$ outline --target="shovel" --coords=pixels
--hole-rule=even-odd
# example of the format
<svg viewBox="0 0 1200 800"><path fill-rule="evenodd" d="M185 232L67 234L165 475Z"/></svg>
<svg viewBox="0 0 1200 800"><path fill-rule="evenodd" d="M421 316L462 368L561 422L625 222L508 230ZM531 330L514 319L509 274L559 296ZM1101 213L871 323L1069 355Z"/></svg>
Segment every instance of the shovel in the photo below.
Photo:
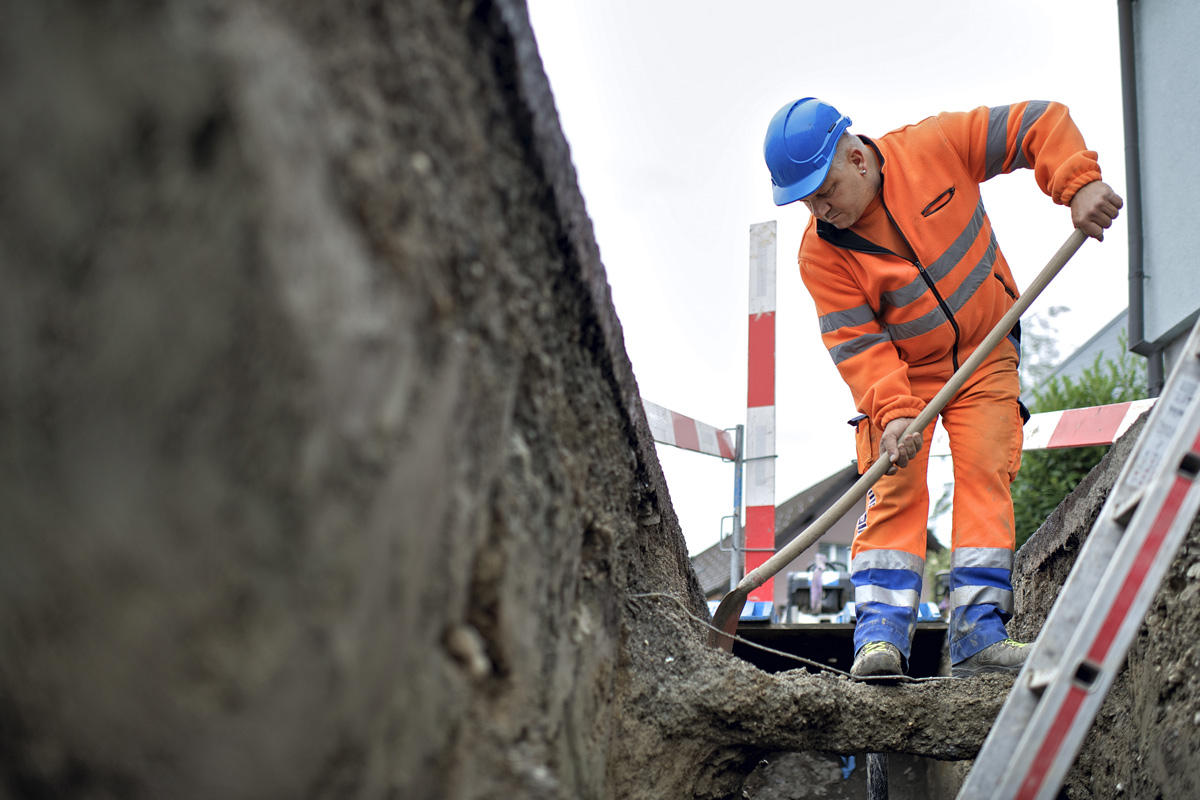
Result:
<svg viewBox="0 0 1200 800"><path fill-rule="evenodd" d="M749 593L759 587L818 540L840 518L865 497L869 489L892 465L890 458L879 458L845 494L799 535L765 562L745 576L722 600L714 614L708 640L709 646L732 652L733 636ZM1006 336L1026 309L1039 295L1083 244L1087 235L1077 228L1054 255L1044 269L990 332L969 358L909 425L902 436L924 431L983 361Z"/></svg>

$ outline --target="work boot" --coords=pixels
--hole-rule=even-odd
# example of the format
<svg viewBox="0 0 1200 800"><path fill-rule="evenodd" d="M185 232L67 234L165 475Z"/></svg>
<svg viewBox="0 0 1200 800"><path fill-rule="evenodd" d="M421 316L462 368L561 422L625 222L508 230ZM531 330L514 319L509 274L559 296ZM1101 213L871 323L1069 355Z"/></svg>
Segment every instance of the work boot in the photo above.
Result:
<svg viewBox="0 0 1200 800"><path fill-rule="evenodd" d="M866 643L856 654L851 670L851 675L855 677L898 676L902 674L902 668L901 655L898 649L890 643L879 641Z"/></svg>
<svg viewBox="0 0 1200 800"><path fill-rule="evenodd" d="M952 666L952 677L972 677L979 674L994 672L1018 672L1027 659L1031 649L1029 643L1021 643L1011 639L1004 639L990 645L974 655Z"/></svg>

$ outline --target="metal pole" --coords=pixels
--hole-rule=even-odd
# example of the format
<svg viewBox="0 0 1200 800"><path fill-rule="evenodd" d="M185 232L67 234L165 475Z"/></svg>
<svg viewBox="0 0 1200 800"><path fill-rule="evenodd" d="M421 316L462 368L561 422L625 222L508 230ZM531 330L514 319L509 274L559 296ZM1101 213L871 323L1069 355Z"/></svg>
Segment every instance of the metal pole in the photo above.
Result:
<svg viewBox="0 0 1200 800"><path fill-rule="evenodd" d="M1125 151L1126 185L1124 216L1127 221L1129 302L1128 319L1129 351L1147 357L1148 396L1158 397L1164 385L1164 363L1162 349L1145 340L1144 251L1144 232L1141 189L1138 105L1133 0L1118 0L1118 24Z"/></svg>
<svg viewBox="0 0 1200 800"><path fill-rule="evenodd" d="M734 589L742 578L742 569L743 561L741 557L742 547L741 515L744 454L744 425L738 424L736 428L736 441L735 445L733 523L730 574L730 591Z"/></svg>
<svg viewBox="0 0 1200 800"><path fill-rule="evenodd" d="M867 794L868 800L888 800L888 755L884 753L868 753L866 757L867 765Z"/></svg>

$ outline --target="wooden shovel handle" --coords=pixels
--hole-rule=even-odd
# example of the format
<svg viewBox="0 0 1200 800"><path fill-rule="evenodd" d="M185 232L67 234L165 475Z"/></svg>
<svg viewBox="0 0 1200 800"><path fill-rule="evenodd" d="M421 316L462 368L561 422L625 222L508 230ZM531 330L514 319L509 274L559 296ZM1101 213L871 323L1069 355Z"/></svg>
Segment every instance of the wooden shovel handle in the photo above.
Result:
<svg viewBox="0 0 1200 800"><path fill-rule="evenodd" d="M1008 334L1023 313L1081 247L1087 235L1076 228L1050 260L1047 265L989 333L968 359L909 425L904 435L924 430L970 377L983 361ZM891 465L890 459L880 458L848 491L805 530L765 562L745 576L738 584L737 591L746 594L760 586L809 547L858 502Z"/></svg>

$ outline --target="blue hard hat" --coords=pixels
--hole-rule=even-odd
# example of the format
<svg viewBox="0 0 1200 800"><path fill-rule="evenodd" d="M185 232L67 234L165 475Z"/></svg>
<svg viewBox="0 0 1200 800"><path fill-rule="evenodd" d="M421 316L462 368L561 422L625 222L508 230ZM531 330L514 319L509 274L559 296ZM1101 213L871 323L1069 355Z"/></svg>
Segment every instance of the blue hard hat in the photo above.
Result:
<svg viewBox="0 0 1200 800"><path fill-rule="evenodd" d="M772 178L774 203L781 206L803 198L815 192L825 180L840 136L851 124L850 118L840 114L834 107L815 98L808 97L787 104L774 115L769 124L764 144L764 157Z"/></svg>

